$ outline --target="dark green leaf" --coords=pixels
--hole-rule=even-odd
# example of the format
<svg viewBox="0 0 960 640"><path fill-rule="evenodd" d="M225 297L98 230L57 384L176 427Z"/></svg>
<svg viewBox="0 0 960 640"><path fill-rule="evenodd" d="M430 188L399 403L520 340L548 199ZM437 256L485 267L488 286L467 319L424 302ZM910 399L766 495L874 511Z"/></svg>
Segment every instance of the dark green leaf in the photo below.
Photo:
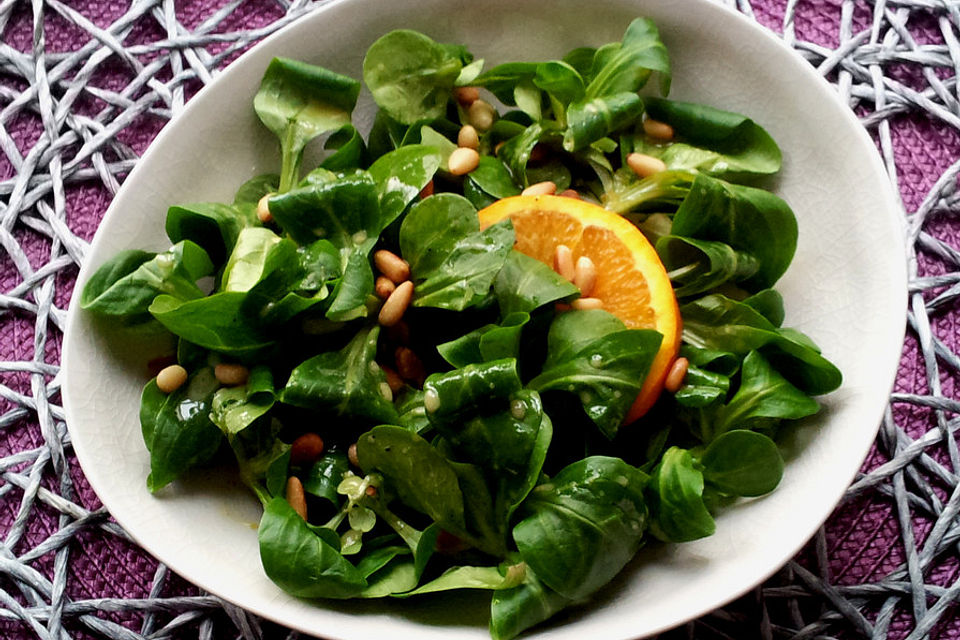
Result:
<svg viewBox="0 0 960 640"><path fill-rule="evenodd" d="M256 217L255 200L251 203L245 201L230 205L215 203L198 203L173 206L168 209L165 226L166 233L173 243L189 240L194 242L205 250L215 264L220 265L231 252L239 234L242 229L260 224ZM262 177L245 183L236 197L252 197L252 193L263 187Z"/></svg>
<svg viewBox="0 0 960 640"><path fill-rule="evenodd" d="M501 312L504 317L516 312L530 312L552 302L570 299L579 294L579 289L557 273L547 265L535 259L513 250L508 255L505 263L494 283L494 293L497 298Z"/></svg>
<svg viewBox="0 0 960 640"><path fill-rule="evenodd" d="M558 390L577 394L586 413L609 438L614 437L637 395L662 340L661 334L651 330L626 330L616 318L603 310L567 312L558 317L551 326L548 337L548 359L541 374L529 382L528 387L539 391Z"/></svg>
<svg viewBox="0 0 960 640"><path fill-rule="evenodd" d="M189 300L203 297L203 292L196 286L196 281L212 272L213 266L204 250L188 239L175 245L167 252L156 254L133 250L120 252L98 269L85 285L80 301L81 307L99 314L118 317L132 317L145 314L155 298L162 294L181 300Z"/></svg>
<svg viewBox="0 0 960 640"><path fill-rule="evenodd" d="M772 367L760 353L751 350L743 361L740 386L734 396L718 415L714 428L716 435L735 428L749 428L752 422L759 418L797 419L815 414L819 409L818 403L791 384Z"/></svg>
<svg viewBox="0 0 960 640"><path fill-rule="evenodd" d="M781 167L781 152L775 142L764 129L745 116L698 104L670 101L651 97L644 100L647 113L653 119L670 124L674 129L677 141L668 145L645 145L642 151L661 158L670 169L694 170L729 179L740 179L753 176L775 174Z"/></svg>
<svg viewBox="0 0 960 640"><path fill-rule="evenodd" d="M143 438L150 455L150 473L147 479L148 490L155 492L179 477L183 472L210 459L216 452L224 437L208 417L213 395L219 384L210 368L204 368L192 373L186 384L170 394L160 392L154 379L146 385L141 398L140 419Z"/></svg>
<svg viewBox="0 0 960 640"><path fill-rule="evenodd" d="M676 296L681 297L690 296L708 291L725 282L737 282L748 279L758 271L759 263L751 254L737 251L723 242L709 241L671 235L659 238L656 244L657 251L673 282Z"/></svg>
<svg viewBox="0 0 960 640"><path fill-rule="evenodd" d="M515 312L505 317L500 325L486 325L455 340L437 346L438 353L453 367L463 367L472 364L507 358L518 358L522 329L529 320L529 313Z"/></svg>
<svg viewBox="0 0 960 640"><path fill-rule="evenodd" d="M590 73L591 79L585 90L586 100L623 92L635 93L645 84L653 71L659 72L660 78L660 93L665 96L669 91L671 79L669 58L666 48L660 40L659 32L653 21L647 18L636 18L628 27L621 43L609 45L597 50Z"/></svg>
<svg viewBox="0 0 960 640"><path fill-rule="evenodd" d="M400 244L403 257L411 264L411 279L415 282L414 306L462 310L486 299L493 283L514 243L514 232L508 220L481 231L475 209L466 199L453 194L439 194L425 199L413 206L405 218L400 230Z"/></svg>
<svg viewBox="0 0 960 640"><path fill-rule="evenodd" d="M270 579L285 591L297 597L308 598L348 598L358 596L368 583L363 575L333 547L310 528L283 498L274 498L267 505L258 530L258 535L261 561L265 572Z"/></svg>
<svg viewBox="0 0 960 640"><path fill-rule="evenodd" d="M430 181L441 164L441 157L436 148L424 145L409 145L383 155L371 165L369 172L376 184L380 199L381 215L384 226L396 219Z"/></svg>
<svg viewBox="0 0 960 640"><path fill-rule="evenodd" d="M512 588L494 591L491 606L490 633L493 640L511 640L527 629L546 620L570 604L570 600L555 592L541 582L531 569L527 569L524 582L520 585Z"/></svg>
<svg viewBox="0 0 960 640"><path fill-rule="evenodd" d="M665 452L651 477L647 494L651 497L652 523L652 531L660 538L666 541L677 542L689 541L712 535L715 530L715 523L703 500L704 481L702 472L697 469L689 452L674 446Z"/></svg>
<svg viewBox="0 0 960 640"><path fill-rule="evenodd" d="M172 333L190 342L220 353L238 356L251 356L269 349L274 343L276 336L260 327L258 323L245 309L247 294L243 292L223 292L199 299L185 302L171 296L163 295L157 297L149 308L150 313Z"/></svg>
<svg viewBox="0 0 960 640"><path fill-rule="evenodd" d="M522 506L523 519L514 527L513 536L523 559L542 581L552 589L569 599L580 599L590 595L614 577L634 555L640 546L647 522L647 509L642 495L647 476L618 458L596 456L583 459L565 468L548 483L536 486Z"/></svg>
<svg viewBox="0 0 960 640"><path fill-rule="evenodd" d="M745 287L756 290L772 286L786 270L794 256L797 240L797 223L793 212L785 202L770 192L740 185L734 185L699 174L694 181L689 192L674 217L671 235L726 243L738 251L752 255L759 264L756 274L745 282Z"/></svg>
<svg viewBox="0 0 960 640"><path fill-rule="evenodd" d="M303 479L303 486L306 493L326 499L335 505L339 505L342 499L337 492L337 487L343 479L344 475L349 469L349 463L346 455L339 451L328 451L311 466L307 474Z"/></svg>
<svg viewBox="0 0 960 640"><path fill-rule="evenodd" d="M275 400L273 377L268 366L259 365L252 368L247 382L243 385L220 388L212 397L210 418L228 437L237 434L270 410Z"/></svg>
<svg viewBox="0 0 960 640"><path fill-rule="evenodd" d="M285 403L307 408L329 411L339 416L350 416L366 419L372 422L395 422L398 417L392 401L387 398L388 387L383 373L375 361L379 326L359 331L353 339L340 351L322 353L307 360L294 369L281 395L281 400Z"/></svg>
<svg viewBox="0 0 960 640"><path fill-rule="evenodd" d="M419 120L437 118L444 115L452 90L463 65L462 59L447 47L437 43L423 34L410 30L395 30L381 37L371 45L366 54L363 65L363 79L379 107L397 121L406 124L411 124Z"/></svg>
<svg viewBox="0 0 960 640"><path fill-rule="evenodd" d="M830 392L838 387L843 379L840 371L819 353L806 336L798 332L777 328L753 308L720 295L714 294L683 305L680 312L684 320L683 334L685 342L697 347L723 352L745 355L750 351L759 349L771 364L794 385L806 393L816 395Z"/></svg>
<svg viewBox="0 0 960 640"><path fill-rule="evenodd" d="M744 430L733 430L725 433L714 440L708 447L701 458L704 480L714 488L725 494L748 497L761 496L774 490L781 480L783 469L783 461L775 442L766 436L755 432Z"/></svg>

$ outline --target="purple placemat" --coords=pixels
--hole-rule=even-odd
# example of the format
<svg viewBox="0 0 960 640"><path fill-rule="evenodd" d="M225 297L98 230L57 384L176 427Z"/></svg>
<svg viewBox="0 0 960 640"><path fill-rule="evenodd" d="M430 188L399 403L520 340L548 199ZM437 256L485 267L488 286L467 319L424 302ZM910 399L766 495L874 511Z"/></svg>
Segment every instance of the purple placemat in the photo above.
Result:
<svg viewBox="0 0 960 640"><path fill-rule="evenodd" d="M309 3L148 0L125 6L99 0L0 4L0 415L0 638L283 637L287 632L261 622L181 581L126 538L102 509L72 454L59 405L57 370L63 321L80 259L119 183L165 122L210 78L210 70L222 69L248 45L310 9ZM906 639L960 637L960 622L950 611L957 592L958 453L952 434L957 425L957 308L953 291L960 279L960 226L955 191L960 145L957 70L960 65L960 10L955 3L915 0L860 2L742 0L729 3L780 34L835 84L876 138L903 200L912 255L910 325L889 415L853 489L812 543L787 567L751 594L664 637L769 638L866 637Z"/></svg>

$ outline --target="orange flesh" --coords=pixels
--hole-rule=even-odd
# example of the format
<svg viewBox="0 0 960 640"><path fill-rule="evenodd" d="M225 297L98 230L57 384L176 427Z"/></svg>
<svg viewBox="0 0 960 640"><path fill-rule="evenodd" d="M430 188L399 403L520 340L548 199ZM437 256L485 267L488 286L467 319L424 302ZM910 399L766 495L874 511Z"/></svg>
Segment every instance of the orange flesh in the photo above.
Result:
<svg viewBox="0 0 960 640"><path fill-rule="evenodd" d="M654 249L639 230L624 218L586 201L550 195L536 196L517 196L501 200L478 212L482 229L509 216L516 232L515 249L552 266L557 245L564 244L572 249L574 260L585 255L594 262L598 274L595 288L589 295L603 301L603 308L619 318L629 329L655 329L663 335L663 341L639 393L624 422L629 423L644 415L656 402L679 348L682 327L678 307L669 278Z"/></svg>

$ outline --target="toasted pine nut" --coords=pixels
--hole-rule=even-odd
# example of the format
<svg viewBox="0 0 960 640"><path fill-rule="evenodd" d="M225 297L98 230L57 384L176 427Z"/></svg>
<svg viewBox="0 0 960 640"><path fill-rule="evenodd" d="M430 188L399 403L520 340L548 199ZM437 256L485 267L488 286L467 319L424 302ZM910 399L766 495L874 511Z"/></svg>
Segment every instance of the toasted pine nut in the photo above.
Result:
<svg viewBox="0 0 960 640"><path fill-rule="evenodd" d="M603 309L603 302L598 298L592 297L584 297L574 300L571 304L572 309L582 310Z"/></svg>
<svg viewBox="0 0 960 640"><path fill-rule="evenodd" d="M260 221L265 224L272 223L273 217L269 209L269 205L268 200L273 194L268 193L259 200L257 206L257 216Z"/></svg>
<svg viewBox="0 0 960 640"><path fill-rule="evenodd" d="M216 379L222 384L229 386L237 386L245 383L249 377L249 369L245 366L240 364L224 363L216 364L214 371Z"/></svg>
<svg viewBox="0 0 960 640"><path fill-rule="evenodd" d="M674 362L665 378L664 387L668 392L674 393L679 390L683 384L688 369L689 363L688 359L679 356Z"/></svg>
<svg viewBox="0 0 960 640"><path fill-rule="evenodd" d="M496 114L496 109L489 103L481 99L477 99L471 103L468 109L468 117L469 123L479 131L484 132L488 130L492 127Z"/></svg>
<svg viewBox="0 0 960 640"><path fill-rule="evenodd" d="M421 200L428 197L434 194L434 183L432 179L422 188L419 194Z"/></svg>
<svg viewBox="0 0 960 640"><path fill-rule="evenodd" d="M348 460L352 466L359 468L360 466L357 451L357 444L353 442L348 448L347 454Z"/></svg>
<svg viewBox="0 0 960 640"><path fill-rule="evenodd" d="M541 144L536 144L531 150L528 160L529 164L530 163L536 164L541 162L545 159L547 155L547 151L545 146Z"/></svg>
<svg viewBox="0 0 960 640"><path fill-rule="evenodd" d="M395 362L399 376L405 380L414 383L418 386L422 386L426 376L423 363L417 354L411 349L407 347L398 347L395 351Z"/></svg>
<svg viewBox="0 0 960 640"><path fill-rule="evenodd" d="M558 313L562 313L568 311L572 309L571 305L566 303L555 303L555 311Z"/></svg>
<svg viewBox="0 0 960 640"><path fill-rule="evenodd" d="M386 378L386 382L390 388L391 392L395 394L403 388L405 384L403 380L396 370L384 365L380 365L381 368Z"/></svg>
<svg viewBox="0 0 960 640"><path fill-rule="evenodd" d="M627 163L630 168L638 177L645 178L660 172L666 170L666 166L664 162L658 158L644 154L638 153L632 153L627 156Z"/></svg>
<svg viewBox="0 0 960 640"><path fill-rule="evenodd" d="M396 286L393 281L386 277L381 275L376 278L375 285L375 295L381 299L386 300L390 295L395 290Z"/></svg>
<svg viewBox="0 0 960 640"><path fill-rule="evenodd" d="M545 181L536 183L525 188L521 193L521 195L530 196L551 195L556 193L556 184L551 181Z"/></svg>
<svg viewBox="0 0 960 640"><path fill-rule="evenodd" d="M410 268L408 263L400 257L388 250L377 250L374 255L374 262L377 269L395 284L399 284L410 278Z"/></svg>
<svg viewBox="0 0 960 640"><path fill-rule="evenodd" d="M306 433L295 439L291 445L290 456L290 463L296 465L304 465L311 464L316 461L322 456L324 449L324 441L317 433Z"/></svg>
<svg viewBox="0 0 960 640"><path fill-rule="evenodd" d="M457 142L459 147L471 148L475 150L479 148L479 134L474 126L467 124L461 128L458 134Z"/></svg>
<svg viewBox="0 0 960 640"><path fill-rule="evenodd" d="M160 371L156 377L156 383L158 388L161 392L169 394L181 387L187 380L188 374L184 367L178 364L174 364L166 367Z"/></svg>
<svg viewBox="0 0 960 640"><path fill-rule="evenodd" d="M499 141L494 147L494 155L498 156L500 151L504 145L506 141Z"/></svg>
<svg viewBox="0 0 960 640"><path fill-rule="evenodd" d="M367 486L365 490L365 494L370 497L376 497L378 493L378 491L376 487L372 486Z"/></svg>
<svg viewBox="0 0 960 640"><path fill-rule="evenodd" d="M378 321L380 325L389 327L394 325L401 320L411 301L413 293L413 283L408 280L399 285L390 295L384 303L379 312Z"/></svg>
<svg viewBox="0 0 960 640"><path fill-rule="evenodd" d="M303 486L300 480L294 476L290 476L287 481L285 495L287 501L293 509L303 520L307 521L307 505Z"/></svg>
<svg viewBox="0 0 960 640"><path fill-rule="evenodd" d="M410 331L409 326L405 321L401 320L396 324L387 328L387 337L392 343L402 345L410 344Z"/></svg>
<svg viewBox="0 0 960 640"><path fill-rule="evenodd" d="M453 90L454 97L463 107L469 107L474 102L479 99L479 89L476 87L469 86L467 87L458 87Z"/></svg>
<svg viewBox="0 0 960 640"><path fill-rule="evenodd" d="M596 284L597 276L596 266L590 258L586 256L581 256L577 261L575 267L574 283L581 291L582 297L590 297Z"/></svg>
<svg viewBox="0 0 960 640"><path fill-rule="evenodd" d="M576 199L581 199L579 192L573 189L567 189L557 195L562 197L566 197Z"/></svg>
<svg viewBox="0 0 960 640"><path fill-rule="evenodd" d="M647 118L643 123L643 128L646 134L652 138L665 141L672 140L674 136L674 130L672 126L664 122Z"/></svg>
<svg viewBox="0 0 960 640"><path fill-rule="evenodd" d="M568 281L573 282L575 275L575 269L572 250L568 246L561 244L556 247L554 259L554 270Z"/></svg>
<svg viewBox="0 0 960 640"><path fill-rule="evenodd" d="M479 153L474 149L463 147L459 147L452 152L448 160L448 171L454 175L464 175L476 169L479 163Z"/></svg>

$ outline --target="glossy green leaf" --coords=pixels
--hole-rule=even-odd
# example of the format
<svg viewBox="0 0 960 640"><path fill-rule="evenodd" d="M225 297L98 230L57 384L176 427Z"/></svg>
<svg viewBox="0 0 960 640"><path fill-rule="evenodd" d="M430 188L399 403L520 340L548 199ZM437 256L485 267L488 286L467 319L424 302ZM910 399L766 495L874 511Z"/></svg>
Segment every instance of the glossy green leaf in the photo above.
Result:
<svg viewBox="0 0 960 640"><path fill-rule="evenodd" d="M569 299L579 295L579 289L542 262L514 250L510 252L504 265L494 283L494 292L504 318L515 312L531 312L549 303Z"/></svg>
<svg viewBox="0 0 960 640"><path fill-rule="evenodd" d="M311 529L283 498L275 498L267 504L258 531L261 562L268 577L287 593L304 598L348 598L358 596L368 583L363 575L331 545Z"/></svg>
<svg viewBox="0 0 960 640"><path fill-rule="evenodd" d="M643 495L647 476L618 458L593 456L567 466L547 483L536 486L522 506L523 519L514 527L513 536L524 561L546 585L566 598L580 599L590 595L613 578L633 556L640 546L647 522L647 510Z"/></svg>
<svg viewBox="0 0 960 640"><path fill-rule="evenodd" d="M208 417L214 392L220 386L211 369L203 368L192 373L187 382L174 392L167 394L159 390L155 380L150 381L144 388L141 399L140 414L141 429L145 445L150 453L150 473L147 479L147 487L153 493L175 480L187 470L212 458L224 437Z"/></svg>
<svg viewBox="0 0 960 640"><path fill-rule="evenodd" d="M264 415L272 408L275 400L273 377L268 367L261 365L252 368L247 382L242 385L231 387L222 387L214 393L211 404L210 420L228 436L235 435Z"/></svg>
<svg viewBox="0 0 960 640"><path fill-rule="evenodd" d="M548 337L548 358L541 373L527 384L537 391L555 390L576 393L586 413L609 438L614 437L637 395L662 340L661 334L651 330L626 330L620 321L607 312L592 309L592 311L573 311L562 314L551 325Z"/></svg>
<svg viewBox="0 0 960 640"><path fill-rule="evenodd" d="M708 447L701 458L704 480L718 491L730 495L750 497L765 495L776 488L782 477L784 464L776 443L765 435L747 430L733 430L725 433L714 440Z"/></svg>
<svg viewBox="0 0 960 640"><path fill-rule="evenodd" d="M256 216L255 201L251 202L242 201L233 205L217 203L197 203L173 206L168 209L165 224L165 230L172 243L178 243L185 240L193 241L207 252L214 264L220 265L232 251L238 236L242 229L260 225ZM259 190L265 183L255 178L244 185L238 193L236 197L252 197L254 191ZM267 184L272 176L263 179Z"/></svg>
<svg viewBox="0 0 960 640"><path fill-rule="evenodd" d="M452 194L440 194L425 199L412 207L400 228L400 245L402 254L411 266L411 279L415 282L414 306L462 310L485 299L514 242L513 226L507 221L480 231L476 210L465 198Z"/></svg>
<svg viewBox="0 0 960 640"><path fill-rule="evenodd" d="M373 43L367 51L363 64L363 80L372 93L377 105L398 122L411 124L419 120L437 118L444 114L453 88L463 66L462 59L448 48L417 32L410 30L396 30L388 33Z"/></svg>
<svg viewBox="0 0 960 640"><path fill-rule="evenodd" d="M375 362L379 326L360 330L352 340L341 350L322 353L307 360L294 369L281 395L281 400L285 403L301 407L327 411L339 416L350 416L376 422L396 422L397 414L393 404L386 394L389 390L383 372Z"/></svg>
<svg viewBox="0 0 960 640"><path fill-rule="evenodd" d="M157 254L133 250L120 252L100 267L88 280L81 295L80 302L82 308L98 314L119 317L133 317L145 314L153 301L159 295L165 295L181 300L190 300L203 297L203 293L197 286L196 281L212 272L213 266L204 250L189 240L179 242L168 251Z"/></svg>
<svg viewBox="0 0 960 640"><path fill-rule="evenodd" d="M672 542L686 542L714 534L716 525L703 500L704 481L702 472L697 468L689 452L677 447L671 447L664 454L660 462L653 472L649 484L648 495L651 499L652 523L652 531L661 539Z"/></svg>
<svg viewBox="0 0 960 640"><path fill-rule="evenodd" d="M788 380L802 391L814 395L827 393L837 388L843 379L837 367L823 357L807 337L795 331L777 328L750 306L715 293L681 306L681 315L684 320L683 336L685 341L693 346L718 351L744 355L753 350L760 350L768 361Z"/></svg>
<svg viewBox="0 0 960 640"><path fill-rule="evenodd" d="M298 181L303 149L310 140L324 133L335 130L350 124L351 115L359 93L360 85L358 81L323 68L287 58L274 58L265 71L259 90L254 99L254 107L262 123L275 134L281 143L282 165L279 192L286 192Z"/></svg>

